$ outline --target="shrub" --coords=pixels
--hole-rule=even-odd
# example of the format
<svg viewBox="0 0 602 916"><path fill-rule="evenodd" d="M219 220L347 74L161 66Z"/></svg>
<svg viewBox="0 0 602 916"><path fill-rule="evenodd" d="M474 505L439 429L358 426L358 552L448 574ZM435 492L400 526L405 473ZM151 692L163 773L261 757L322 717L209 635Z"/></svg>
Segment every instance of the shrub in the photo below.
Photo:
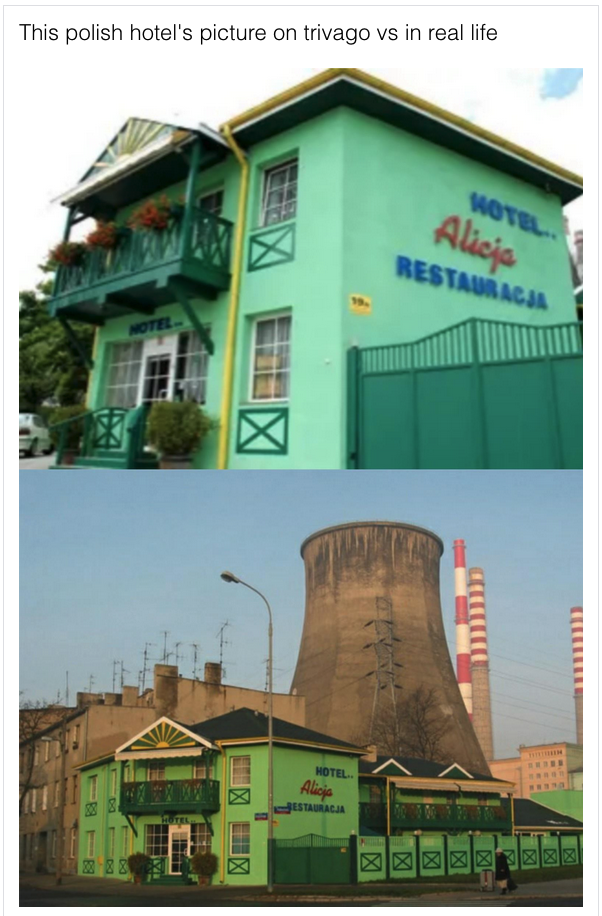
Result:
<svg viewBox="0 0 602 916"><path fill-rule="evenodd" d="M190 861L192 873L202 876L211 877L216 873L218 865L218 860L216 855L210 852L202 852L198 851L192 856Z"/></svg>
<svg viewBox="0 0 602 916"><path fill-rule="evenodd" d="M162 401L153 403L148 419L147 428L148 441L164 455L190 455L197 449L206 435L214 426L213 420L196 404L191 402L170 402Z"/></svg>
<svg viewBox="0 0 602 916"><path fill-rule="evenodd" d="M66 430L64 443L66 448L70 449L74 449L78 448L84 431L84 418L86 411L85 405L72 405L55 408L49 418L50 434L51 440L56 447L59 444L63 431ZM57 424L61 424L76 417L82 418L57 428Z"/></svg>
<svg viewBox="0 0 602 916"><path fill-rule="evenodd" d="M141 852L132 853L128 858L128 866L129 870L132 875L139 875L141 876L145 874L146 867L150 860L149 856Z"/></svg>

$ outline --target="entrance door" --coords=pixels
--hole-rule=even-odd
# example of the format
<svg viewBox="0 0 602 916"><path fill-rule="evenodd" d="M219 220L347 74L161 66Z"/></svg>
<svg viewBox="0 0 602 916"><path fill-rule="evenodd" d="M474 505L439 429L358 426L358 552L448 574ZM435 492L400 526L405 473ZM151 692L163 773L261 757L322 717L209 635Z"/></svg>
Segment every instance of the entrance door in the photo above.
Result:
<svg viewBox="0 0 602 916"><path fill-rule="evenodd" d="M182 866L183 860L189 856L190 838L190 825L169 825L169 860L170 864L169 869L169 874L180 874L182 871Z"/></svg>
<svg viewBox="0 0 602 916"><path fill-rule="evenodd" d="M170 354L161 354L163 355L150 356L146 359L142 393L142 403L149 404L156 401L168 399L170 380L171 358Z"/></svg>

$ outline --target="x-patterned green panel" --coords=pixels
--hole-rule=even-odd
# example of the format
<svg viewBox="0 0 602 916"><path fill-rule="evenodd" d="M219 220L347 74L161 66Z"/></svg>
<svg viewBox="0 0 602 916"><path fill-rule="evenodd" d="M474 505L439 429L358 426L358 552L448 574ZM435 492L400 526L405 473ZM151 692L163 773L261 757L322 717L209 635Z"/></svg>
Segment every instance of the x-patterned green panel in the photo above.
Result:
<svg viewBox="0 0 602 916"><path fill-rule="evenodd" d="M278 407L276 408L241 408L239 412L236 451L240 454L261 454L286 455L288 451L288 420L289 414L288 407Z"/></svg>
<svg viewBox="0 0 602 916"><path fill-rule="evenodd" d="M250 788L237 789L235 788L230 788L228 795L228 803L231 805L235 805L250 804Z"/></svg>
<svg viewBox="0 0 602 916"><path fill-rule="evenodd" d="M379 853L361 853L360 858L360 869L365 872L380 872L382 869L382 853L378 852Z"/></svg>
<svg viewBox="0 0 602 916"><path fill-rule="evenodd" d="M423 852L421 858L421 870L437 870L442 868L442 859L441 852L437 851L430 852Z"/></svg>
<svg viewBox="0 0 602 916"><path fill-rule="evenodd" d="M239 874L244 875L250 874L250 859L247 858L243 859L228 858L228 874L235 875Z"/></svg>
<svg viewBox="0 0 602 916"><path fill-rule="evenodd" d="M119 873L120 875L124 875L128 873L127 859L123 858L119 860Z"/></svg>
<svg viewBox="0 0 602 916"><path fill-rule="evenodd" d="M554 865L558 865L559 863L558 851L555 849L542 849L542 856L543 860L542 864L543 866Z"/></svg>
<svg viewBox="0 0 602 916"><path fill-rule="evenodd" d="M85 859L83 862L83 874L92 875L95 873L95 863L93 859Z"/></svg>
<svg viewBox="0 0 602 916"><path fill-rule="evenodd" d="M108 802L108 813L114 813L116 810L116 798L110 798Z"/></svg>
<svg viewBox="0 0 602 916"><path fill-rule="evenodd" d="M105 874L110 875L114 874L114 860L112 859L107 859L106 862Z"/></svg>
<svg viewBox="0 0 602 916"><path fill-rule="evenodd" d="M85 808L85 817L91 816L95 816L97 813L97 802L89 802L91 803L86 803Z"/></svg>
<svg viewBox="0 0 602 916"><path fill-rule="evenodd" d="M481 868L488 869L493 867L493 853L488 850L476 850L475 853L475 864L477 868Z"/></svg>
<svg viewBox="0 0 602 916"><path fill-rule="evenodd" d="M253 271L274 266L292 261L295 256L295 223L269 229L255 234L250 238L248 270Z"/></svg>
<svg viewBox="0 0 602 916"><path fill-rule="evenodd" d="M394 852L392 858L392 871L410 872L414 872L415 868L414 863L414 853L409 851L407 852Z"/></svg>

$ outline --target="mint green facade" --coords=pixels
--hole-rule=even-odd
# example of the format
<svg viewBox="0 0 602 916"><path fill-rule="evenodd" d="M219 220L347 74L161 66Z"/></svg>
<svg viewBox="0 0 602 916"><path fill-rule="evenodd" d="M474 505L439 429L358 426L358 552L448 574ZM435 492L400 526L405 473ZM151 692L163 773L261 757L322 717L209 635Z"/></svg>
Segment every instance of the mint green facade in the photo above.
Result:
<svg viewBox="0 0 602 916"><path fill-rule="evenodd" d="M567 789L569 790L554 790L531 793L531 798L536 801L561 813L565 814L578 820L583 820L583 790Z"/></svg>
<svg viewBox="0 0 602 916"><path fill-rule="evenodd" d="M272 128L245 146L249 171L236 332L227 467L238 469L381 467L580 467L579 410L581 351L559 195L498 168L494 153L479 160L379 118L340 103L312 116L291 114L282 129ZM190 312L161 298L154 311L107 319L99 329L88 406L95 411L107 406L108 368L115 343L144 341L142 372L148 355L169 351L175 361L174 335L203 325L215 346L208 363L205 410L221 425L228 419L221 414L231 290L226 280L209 291L187 288ZM290 315L290 391L279 400L253 399L254 336L257 321ZM242 170L230 151L222 151L222 162L201 167L195 179L193 199L217 191L223 192L221 216L235 231ZM298 166L294 215L266 226L262 216L269 170L292 161ZM349 356L391 346L415 347L397 382L383 394L377 376L387 370L387 357L374 357L374 391L362 388ZM467 343L454 352L451 336L439 352L431 336L474 320L495 349L490 354L467 354ZM503 444L513 426L527 431L535 426L547 447L536 450L537 438L523 454L505 450ZM534 352L524 345L503 348L508 334L524 338L524 329L563 328L564 344L540 334ZM194 458L194 468L216 468L218 431L211 434ZM459 220L457 237L436 233L451 216ZM184 194L188 181L162 188L174 202ZM115 219L122 224L147 195L118 212ZM416 440L407 453L397 444L415 427ZM484 254L493 250L507 252L500 264ZM525 388L528 394L528 410L515 395ZM381 400L390 404L389 414L372 408ZM481 380L477 362L492 362ZM428 368L428 376L407 373ZM444 441L458 440L451 452ZM406 388L414 392L406 405Z"/></svg>

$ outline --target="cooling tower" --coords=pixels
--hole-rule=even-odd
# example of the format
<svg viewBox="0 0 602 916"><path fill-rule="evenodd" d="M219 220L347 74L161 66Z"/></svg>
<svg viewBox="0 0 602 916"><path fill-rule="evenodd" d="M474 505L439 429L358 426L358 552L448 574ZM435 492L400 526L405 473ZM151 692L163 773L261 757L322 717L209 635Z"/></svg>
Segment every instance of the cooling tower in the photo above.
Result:
<svg viewBox="0 0 602 916"><path fill-rule="evenodd" d="M439 587L439 566L444 544L436 535L426 529L395 522L356 522L323 529L306 538L301 548L306 578L306 608L300 651L292 688L306 697L306 726L347 740L369 742L373 734L373 722L418 689L433 690L437 723L449 725L441 740L442 757L485 775L489 769L472 727L454 673L443 626Z"/></svg>

